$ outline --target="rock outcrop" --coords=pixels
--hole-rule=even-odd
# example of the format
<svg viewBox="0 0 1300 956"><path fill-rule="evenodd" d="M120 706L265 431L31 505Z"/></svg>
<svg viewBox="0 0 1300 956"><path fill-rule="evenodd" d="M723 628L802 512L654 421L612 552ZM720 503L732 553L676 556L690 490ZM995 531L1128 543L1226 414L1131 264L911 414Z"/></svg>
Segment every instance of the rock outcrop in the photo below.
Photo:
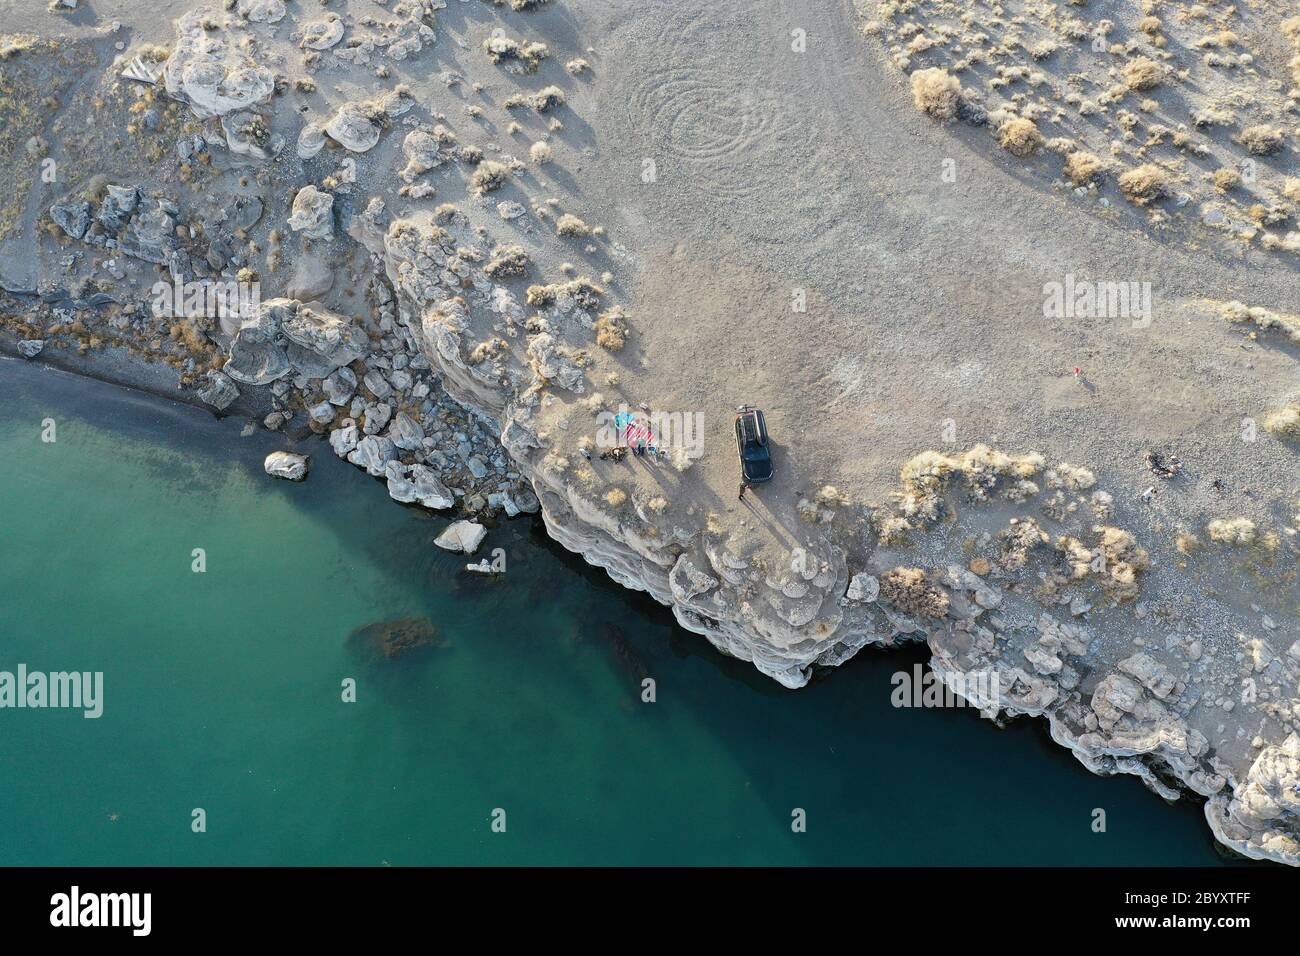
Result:
<svg viewBox="0 0 1300 956"><path fill-rule="evenodd" d="M303 455L282 451L276 451L267 456L264 463L264 470L269 476L295 481L300 481L306 478L309 466L309 457Z"/></svg>

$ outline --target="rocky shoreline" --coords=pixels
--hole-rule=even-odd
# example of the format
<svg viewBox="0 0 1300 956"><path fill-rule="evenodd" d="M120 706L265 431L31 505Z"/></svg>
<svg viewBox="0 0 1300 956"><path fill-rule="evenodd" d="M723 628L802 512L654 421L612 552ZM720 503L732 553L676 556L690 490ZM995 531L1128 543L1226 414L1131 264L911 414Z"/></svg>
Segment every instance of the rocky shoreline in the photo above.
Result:
<svg viewBox="0 0 1300 956"><path fill-rule="evenodd" d="M1164 798L1195 792L1218 839L1246 856L1300 865L1300 633L1295 602L1300 516L1276 507L1271 523L1232 515L1158 539L1087 467L982 446L923 452L904 463L888 501L865 500L809 475L809 491L763 502L770 514L742 513L683 455L609 463L594 456L603 420L619 406L652 416L651 399L625 384L638 327L627 303L633 257L548 176L596 53L528 39L541 4L517 4L505 28L488 19L463 26L479 77L502 76L518 90L493 101L489 82L446 69L419 89L393 75L436 43L441 2L424 0L378 21L344 8L298 24L280 2L239 3L182 16L170 45L107 51L113 33L87 43L107 60L100 89L71 104L27 145L37 159L61 123L115 101L152 166L84 144L114 169L61 179L28 224L34 252L25 278L8 269L4 332L15 354L124 382L147 368L172 370L180 393L219 412L255 416L267 430L328 441L331 451L384 482L394 500L469 517L541 512L550 536L624 586L651 593L687 629L792 689L870 645L926 640L939 676L990 714L1046 717L1053 737L1096 773L1133 773ZM462 527L444 545L473 554L484 536ZM709 449L718 461L731 456L725 424ZM45 55L32 43L8 46L14 58ZM1152 467L1152 486L1181 479Z"/></svg>

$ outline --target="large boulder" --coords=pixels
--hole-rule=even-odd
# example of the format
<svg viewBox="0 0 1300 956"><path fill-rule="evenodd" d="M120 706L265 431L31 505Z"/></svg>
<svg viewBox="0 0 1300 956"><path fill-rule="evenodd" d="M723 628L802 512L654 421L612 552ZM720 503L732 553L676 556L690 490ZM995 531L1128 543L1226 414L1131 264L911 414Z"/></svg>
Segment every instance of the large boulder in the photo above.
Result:
<svg viewBox="0 0 1300 956"><path fill-rule="evenodd" d="M241 16L250 21L254 22L277 23L285 16L286 8L283 0L238 0L236 10Z"/></svg>
<svg viewBox="0 0 1300 956"><path fill-rule="evenodd" d="M239 33L231 27L228 17L225 28L209 31L203 26L210 14L196 11L185 14L177 22L177 41L163 69L163 85L170 96L188 104L195 115L201 118L220 116L269 100L275 88L275 78L271 70L257 64L241 47Z"/></svg>
<svg viewBox="0 0 1300 956"><path fill-rule="evenodd" d="M70 237L79 240L83 238L90 223L91 213L91 207L89 202L82 200L70 200L66 199L55 203L50 207L49 212L52 221Z"/></svg>
<svg viewBox="0 0 1300 956"><path fill-rule="evenodd" d="M289 342L288 353L290 361L304 374L311 378L323 378L363 356L368 346L368 341L363 331L352 323L349 318L326 310L300 306L293 318L282 325L282 332Z"/></svg>
<svg viewBox="0 0 1300 956"><path fill-rule="evenodd" d="M357 445L347 456L349 462L363 468L375 478L384 475L387 463L398 458L397 449L386 436L367 435L360 440Z"/></svg>
<svg viewBox="0 0 1300 956"><path fill-rule="evenodd" d="M867 573L859 573L853 575L848 587L845 597L850 601L857 603L867 603L874 602L879 595L879 582L877 578Z"/></svg>
<svg viewBox="0 0 1300 956"><path fill-rule="evenodd" d="M396 446L401 449L411 451L421 451L425 436L422 426L417 421L405 412L399 411L388 427L388 434Z"/></svg>
<svg viewBox="0 0 1300 956"><path fill-rule="evenodd" d="M290 228L308 238L329 239L333 237L333 204L334 198L330 193L322 191L312 184L308 184L298 191L293 202L291 214L287 221Z"/></svg>
<svg viewBox="0 0 1300 956"><path fill-rule="evenodd" d="M219 371L213 371L208 373L205 383L197 389L196 393L200 400L220 411L226 410L239 396L239 390L230 377Z"/></svg>
<svg viewBox="0 0 1300 956"><path fill-rule="evenodd" d="M269 476L295 481L301 481L307 476L310 457L289 452L277 451L267 456L264 462L264 470Z"/></svg>
<svg viewBox="0 0 1300 956"><path fill-rule="evenodd" d="M580 393L583 391L583 373L573 360L563 354L559 345L550 333L542 333L532 337L527 350L530 360L537 375L567 390Z"/></svg>
<svg viewBox="0 0 1300 956"><path fill-rule="evenodd" d="M379 127L372 121L368 112L363 106L355 103L342 104L324 127L324 132L351 152L366 152L378 143L380 136Z"/></svg>
<svg viewBox="0 0 1300 956"><path fill-rule="evenodd" d="M130 256L161 265L167 265L176 246L176 206L165 200L157 200L132 217L122 241L122 251Z"/></svg>
<svg viewBox="0 0 1300 956"><path fill-rule="evenodd" d="M445 486L430 467L418 463L411 466L410 477L415 493L417 501L426 508L435 509L451 508L455 503L455 497Z"/></svg>
<svg viewBox="0 0 1300 956"><path fill-rule="evenodd" d="M305 48L318 51L328 49L336 45L342 38L344 34L344 25L338 14L327 13L323 18L309 21L302 26L300 45Z"/></svg>
<svg viewBox="0 0 1300 956"><path fill-rule="evenodd" d="M470 554L475 552L486 535L486 528L475 522L463 520L451 523L435 540L435 544L439 547L449 551Z"/></svg>
<svg viewBox="0 0 1300 956"><path fill-rule="evenodd" d="M123 227L137 208L139 201L139 192L136 187L108 184L95 217L108 231L115 233Z"/></svg>
<svg viewBox="0 0 1300 956"><path fill-rule="evenodd" d="M231 343L228 359L222 371L237 383L253 386L267 385L289 374L291 367L284 351L275 340L275 333L258 315L242 323Z"/></svg>
<svg viewBox="0 0 1300 956"><path fill-rule="evenodd" d="M326 143L326 137L322 129L315 124L310 123L305 125L299 134L296 149L297 154L300 159L310 159L317 155L324 147Z"/></svg>
<svg viewBox="0 0 1300 956"><path fill-rule="evenodd" d="M286 289L288 296L306 302L322 298L333 287L334 275L328 264L317 256L306 254L299 257L295 262L293 275Z"/></svg>

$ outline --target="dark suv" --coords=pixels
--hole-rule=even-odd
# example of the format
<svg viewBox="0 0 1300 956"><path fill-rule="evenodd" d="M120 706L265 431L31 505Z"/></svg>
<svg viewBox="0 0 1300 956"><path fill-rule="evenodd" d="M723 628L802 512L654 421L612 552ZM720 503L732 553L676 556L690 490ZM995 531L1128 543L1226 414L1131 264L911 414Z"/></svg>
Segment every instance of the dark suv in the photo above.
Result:
<svg viewBox="0 0 1300 956"><path fill-rule="evenodd" d="M765 482L773 478L773 472L769 442L764 416L761 410L742 405L735 418L735 432L743 482L751 484Z"/></svg>

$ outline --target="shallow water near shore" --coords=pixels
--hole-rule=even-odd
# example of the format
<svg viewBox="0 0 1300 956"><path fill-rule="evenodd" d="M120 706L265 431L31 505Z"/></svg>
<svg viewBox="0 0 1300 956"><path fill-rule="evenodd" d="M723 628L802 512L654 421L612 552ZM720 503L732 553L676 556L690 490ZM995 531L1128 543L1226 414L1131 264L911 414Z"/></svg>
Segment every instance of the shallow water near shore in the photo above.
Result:
<svg viewBox="0 0 1300 956"><path fill-rule="evenodd" d="M666 608L620 588L546 539L539 522L518 520L493 527L480 555L504 548L508 571L497 580L480 579L431 543L447 521L394 503L375 480L333 457L324 441L301 443L313 466L303 485L272 480L261 473L262 458L287 442L263 431L241 438L240 422L35 366L0 358L0 669L103 671L105 713L92 721L77 711L0 709L0 865L295 864L1213 864L1221 861L1196 804L1166 805L1131 778L1094 778L1028 720L1001 730L969 711L892 708L890 676L924 658L922 651L868 652L806 689L790 693L675 626ZM425 616L434 620L444 645L391 661L374 660L347 642L352 630L381 620ZM657 702L640 702L643 676L656 680ZM794 808L806 810L807 833L790 832ZM341 682L357 681L357 702L341 701ZM191 832L193 809L206 811L207 832ZM1106 810L1106 833L1092 832L1093 808ZM491 832L495 808L506 810L506 833ZM205 551L206 572L191 570L195 548ZM41 441L45 420L56 423L56 442Z"/></svg>

